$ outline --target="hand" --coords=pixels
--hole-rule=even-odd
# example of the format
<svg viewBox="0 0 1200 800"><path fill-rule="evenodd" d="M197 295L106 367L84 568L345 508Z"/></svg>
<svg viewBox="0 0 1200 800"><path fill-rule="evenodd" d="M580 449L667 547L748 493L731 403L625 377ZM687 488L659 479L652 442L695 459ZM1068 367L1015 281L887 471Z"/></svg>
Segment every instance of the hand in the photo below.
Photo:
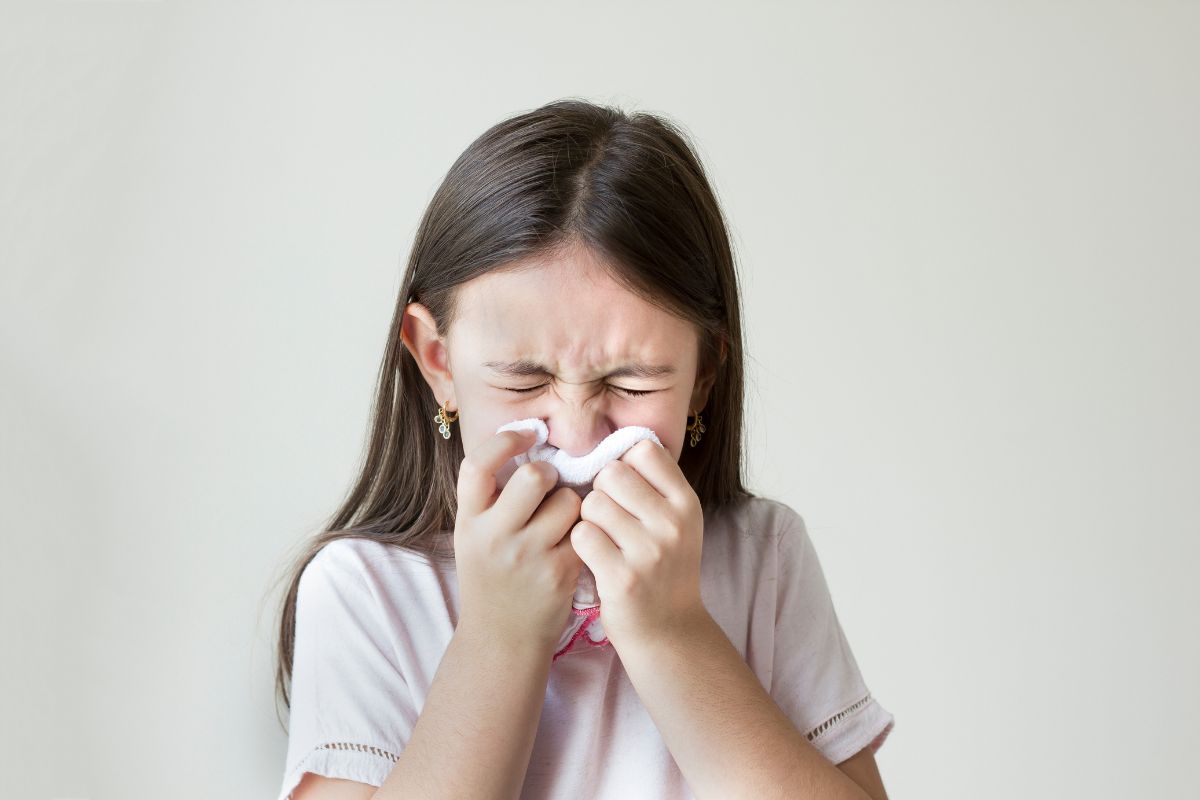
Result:
<svg viewBox="0 0 1200 800"><path fill-rule="evenodd" d="M577 554L594 574L601 603L600 621L607 636L619 651L621 641L662 635L696 613L706 613L700 595L700 574L703 538L703 507L669 450L651 440L643 440L600 470L580 507L580 520L571 528L570 541Z"/></svg>
<svg viewBox="0 0 1200 800"><path fill-rule="evenodd" d="M564 486L546 496L557 483L558 471L548 462L536 461L520 465L497 494L495 474L505 462L529 448L536 439L533 433L507 430L496 434L461 461L457 484L458 509L455 522L454 545L460 597L460 626L466 623L490 636L553 650L568 621L570 603L583 565L566 535L579 516L581 501L575 490Z"/></svg>

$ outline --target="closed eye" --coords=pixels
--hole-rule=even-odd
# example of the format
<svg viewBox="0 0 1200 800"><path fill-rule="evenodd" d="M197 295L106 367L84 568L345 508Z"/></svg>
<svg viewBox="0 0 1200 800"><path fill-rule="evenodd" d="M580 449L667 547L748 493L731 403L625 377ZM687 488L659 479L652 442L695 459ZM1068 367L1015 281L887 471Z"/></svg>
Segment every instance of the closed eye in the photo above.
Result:
<svg viewBox="0 0 1200 800"><path fill-rule="evenodd" d="M637 397L643 396L654 393L656 390L651 391L647 390L631 390L620 387L613 386L612 388L625 393L630 396ZM508 391L523 393L534 391L545 385L526 388L507 388Z"/></svg>

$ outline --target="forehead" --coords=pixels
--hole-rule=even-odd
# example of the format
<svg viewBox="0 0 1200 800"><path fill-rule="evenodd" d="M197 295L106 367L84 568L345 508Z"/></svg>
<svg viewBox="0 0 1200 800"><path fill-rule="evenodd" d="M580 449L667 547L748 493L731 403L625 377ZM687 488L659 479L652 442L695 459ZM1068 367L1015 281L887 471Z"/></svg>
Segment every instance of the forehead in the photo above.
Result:
<svg viewBox="0 0 1200 800"><path fill-rule="evenodd" d="M602 268L582 254L534 262L519 269L494 272L476 278L461 286L459 314L450 335L452 350L460 350L477 362L528 359L546 366L560 376L600 372L632 362L647 364L674 364L683 370L696 359L697 336L691 323L649 303L620 285Z"/></svg>

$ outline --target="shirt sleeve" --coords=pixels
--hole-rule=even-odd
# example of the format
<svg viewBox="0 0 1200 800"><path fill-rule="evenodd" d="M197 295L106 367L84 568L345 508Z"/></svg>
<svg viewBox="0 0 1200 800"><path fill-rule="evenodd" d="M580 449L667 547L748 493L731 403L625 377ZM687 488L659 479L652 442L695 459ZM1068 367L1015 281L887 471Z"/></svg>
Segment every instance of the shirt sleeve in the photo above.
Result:
<svg viewBox="0 0 1200 800"><path fill-rule="evenodd" d="M815 748L836 765L868 746L875 753L893 728L894 718L869 692L836 614L819 558L800 515L791 510L778 539L778 587L771 696Z"/></svg>
<svg viewBox="0 0 1200 800"><path fill-rule="evenodd" d="M343 540L334 540L323 547L302 572L297 591L288 745L284 780L278 798L288 800L305 772L381 786L396 763L419 716L397 663L389 621L352 559L341 557Z"/></svg>

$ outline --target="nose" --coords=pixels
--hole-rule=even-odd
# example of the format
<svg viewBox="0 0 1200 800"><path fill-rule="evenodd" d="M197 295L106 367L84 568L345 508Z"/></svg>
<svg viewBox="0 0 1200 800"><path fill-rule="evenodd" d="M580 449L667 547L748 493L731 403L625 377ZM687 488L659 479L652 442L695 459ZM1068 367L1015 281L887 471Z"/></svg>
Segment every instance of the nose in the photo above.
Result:
<svg viewBox="0 0 1200 800"><path fill-rule="evenodd" d="M548 433L547 444L556 448L572 457L579 457L591 452L610 434L616 429L606 416L585 410L580 410L576 413L566 411L543 419L547 426Z"/></svg>

